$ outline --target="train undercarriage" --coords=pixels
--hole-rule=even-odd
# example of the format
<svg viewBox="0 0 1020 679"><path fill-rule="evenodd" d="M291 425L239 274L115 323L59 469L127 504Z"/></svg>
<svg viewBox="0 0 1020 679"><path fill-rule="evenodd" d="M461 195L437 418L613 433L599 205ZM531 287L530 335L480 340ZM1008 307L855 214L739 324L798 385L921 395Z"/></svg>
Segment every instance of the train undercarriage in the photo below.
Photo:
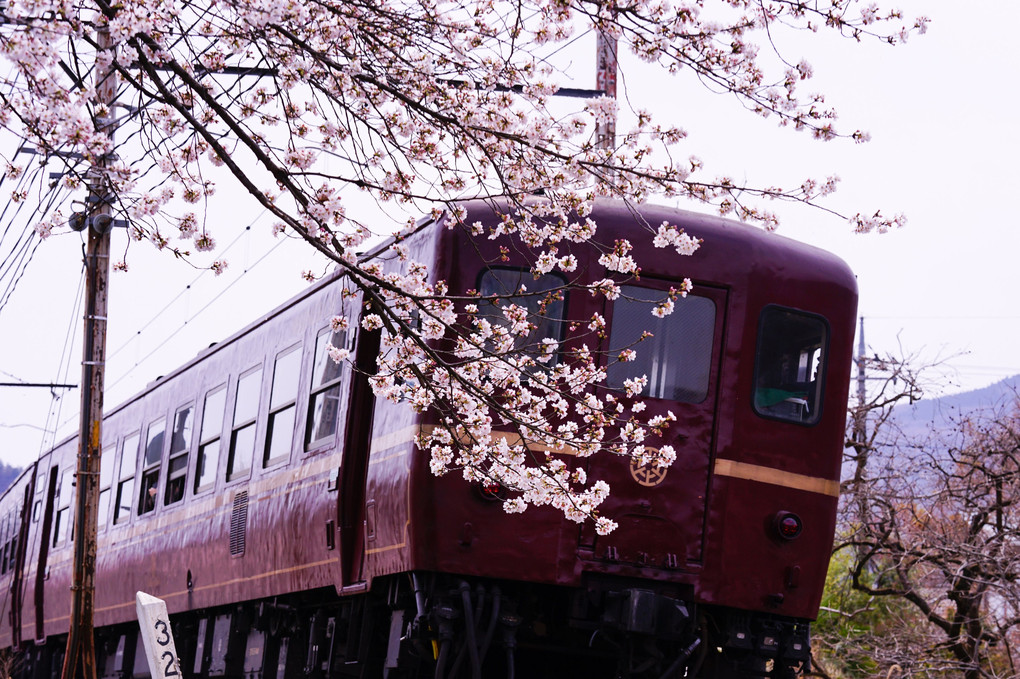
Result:
<svg viewBox="0 0 1020 679"><path fill-rule="evenodd" d="M693 605L676 587L649 589L649 582L590 581L585 588L569 589L506 581L497 582L423 573L377 580L372 592L341 597L333 590L322 590L171 616L183 676L249 679L494 679L583 677L613 679L673 679L696 676L711 679L790 678L807 670L810 661L807 622ZM104 679L149 677L136 624L97 629L97 675ZM12 675L34 679L59 677L65 640L59 637L25 647Z"/></svg>

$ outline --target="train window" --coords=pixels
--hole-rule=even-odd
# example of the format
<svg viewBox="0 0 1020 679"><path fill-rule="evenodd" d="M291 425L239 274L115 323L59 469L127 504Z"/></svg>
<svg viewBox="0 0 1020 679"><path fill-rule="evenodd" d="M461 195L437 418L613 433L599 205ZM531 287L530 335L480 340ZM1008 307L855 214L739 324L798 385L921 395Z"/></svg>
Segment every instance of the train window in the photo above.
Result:
<svg viewBox="0 0 1020 679"><path fill-rule="evenodd" d="M7 555L10 548L8 537L10 521L10 515L8 514L3 519L2 523L0 523L0 542L3 546L0 549L0 575L6 573L8 560Z"/></svg>
<svg viewBox="0 0 1020 679"><path fill-rule="evenodd" d="M527 309L527 319L534 327L528 336L516 338L514 349L521 350L536 358L542 354L542 339L562 340L565 310L564 295L558 290L567 284L558 274L545 274L536 279L529 270L513 268L495 268L484 271L479 282L479 292L483 299L478 303L479 315L485 317L491 324L507 327L512 323L503 315L503 309L512 304ZM556 364L558 353L545 363L550 366Z"/></svg>
<svg viewBox="0 0 1020 679"><path fill-rule="evenodd" d="M191 444L193 425L194 407L190 404L178 409L175 417L173 431L171 436L164 504L169 505L181 501L185 493L189 450Z"/></svg>
<svg viewBox="0 0 1020 679"><path fill-rule="evenodd" d="M805 424L813 424L818 421L821 411L821 401L828 336L828 324L822 317L770 305L763 310L760 320L755 372L754 410L762 416Z"/></svg>
<svg viewBox="0 0 1020 679"><path fill-rule="evenodd" d="M16 564L16 557L17 553L21 519L21 510L17 509L12 516L11 535L9 543L9 547L7 568L13 570Z"/></svg>
<svg viewBox="0 0 1020 679"><path fill-rule="evenodd" d="M14 569L15 563L18 539L20 512L16 511L9 513L7 518L5 535L4 539L5 551L5 559L2 565L4 572Z"/></svg>
<svg viewBox="0 0 1020 679"><path fill-rule="evenodd" d="M254 457L256 433L256 426L262 378L262 367L257 367L240 376L238 380L226 476L228 481L239 478L248 473L251 468Z"/></svg>
<svg viewBox="0 0 1020 679"><path fill-rule="evenodd" d="M129 519L134 491L134 478L137 466L137 461L140 437L140 433L135 433L125 438L122 448L119 468L117 476L118 481L116 499L114 510L114 523L121 523Z"/></svg>
<svg viewBox="0 0 1020 679"><path fill-rule="evenodd" d="M161 418L149 424L147 440L144 452L138 506L138 515L149 513L155 509L157 496L165 429L165 420Z"/></svg>
<svg viewBox="0 0 1020 679"><path fill-rule="evenodd" d="M626 380L645 376L649 379L644 394L650 397L689 403L700 403L706 398L708 391L715 326L716 306L712 299L693 295L677 299L672 314L658 318L651 312L667 297L664 290L621 285L621 295L613 304L609 351L610 360L606 383L610 388L622 389ZM634 361L620 361L617 357L628 348L635 352Z"/></svg>
<svg viewBox="0 0 1020 679"><path fill-rule="evenodd" d="M17 546L18 529L17 522L17 513L12 513L8 515L7 529L7 533L4 544L4 560L2 564L2 572L14 569Z"/></svg>
<svg viewBox="0 0 1020 679"><path fill-rule="evenodd" d="M74 469L68 468L61 473L57 491L56 504L58 508L55 514L52 541L54 548L67 540L71 531L71 505L74 492Z"/></svg>
<svg viewBox="0 0 1020 679"><path fill-rule="evenodd" d="M225 412L226 394L226 388L224 384L207 393L204 405L199 447L196 464L195 489L196 493L209 488L215 483L218 464L221 434Z"/></svg>
<svg viewBox="0 0 1020 679"><path fill-rule="evenodd" d="M100 465L99 502L97 512L97 527L99 531L106 527L109 515L111 489L113 477L116 450L115 446L108 446L101 452Z"/></svg>
<svg viewBox="0 0 1020 679"><path fill-rule="evenodd" d="M296 420L296 404L301 358L300 346L296 346L277 356L274 369L265 448L263 459L263 468L289 459Z"/></svg>
<svg viewBox="0 0 1020 679"><path fill-rule="evenodd" d="M312 377L312 386L309 404L306 433L306 449L310 449L330 438L337 430L342 371L343 365L337 363L329 356L328 349L330 345L340 348L346 348L346 334L343 330L333 333L327 329L320 332L317 337Z"/></svg>
<svg viewBox="0 0 1020 679"><path fill-rule="evenodd" d="M52 546L56 547L62 543L64 539L63 533L67 530L67 525L69 517L69 509L65 507L57 510L54 517L54 522L52 540Z"/></svg>

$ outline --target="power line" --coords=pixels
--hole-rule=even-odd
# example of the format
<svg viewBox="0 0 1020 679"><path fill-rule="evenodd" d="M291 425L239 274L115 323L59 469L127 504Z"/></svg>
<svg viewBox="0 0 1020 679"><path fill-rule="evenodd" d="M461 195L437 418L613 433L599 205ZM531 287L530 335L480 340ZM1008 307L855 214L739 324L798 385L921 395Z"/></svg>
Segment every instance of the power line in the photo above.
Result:
<svg viewBox="0 0 1020 679"><path fill-rule="evenodd" d="M192 286L208 274L210 270L204 269L174 297L160 309L126 341L108 355L107 360L112 359L129 346L147 329L158 320L162 318L164 313L175 303L191 290ZM222 252L224 256L245 236L249 235L252 227L265 214L263 210ZM242 277L248 273L247 269L238 278Z"/></svg>
<svg viewBox="0 0 1020 679"><path fill-rule="evenodd" d="M903 315L891 316L876 316L868 315L863 317L870 321L872 320L891 321L906 321L931 320L942 321L949 320L953 321L964 320L991 320L1014 321L1020 320L1020 315L1002 316L949 315L932 315L920 316L916 315L912 316Z"/></svg>
<svg viewBox="0 0 1020 679"><path fill-rule="evenodd" d="M128 377L132 370L150 358L166 345L190 323L203 313L238 283L259 264L267 258L285 242L281 240L251 265L247 270L226 286L215 296L185 321L175 330L165 337L163 341L142 358L137 361L118 379L108 383L108 388L112 388Z"/></svg>
<svg viewBox="0 0 1020 679"><path fill-rule="evenodd" d="M85 288L85 270L83 262L76 295L69 320L64 342L64 346L61 352L61 362L58 366L57 376L66 379L72 365L71 355L73 348L75 335L74 331ZM45 421L46 433L52 435L49 448L56 444L56 435L59 429L60 416L65 399L59 394L55 394L47 412L47 416ZM45 435L40 442L40 454L48 449ZM54 427L50 429L51 423Z"/></svg>
<svg viewBox="0 0 1020 679"><path fill-rule="evenodd" d="M33 210L24 217L24 224L16 240L11 245L8 237L28 201L8 201L0 210L0 222L7 224L0 238L0 247L6 239L8 243L0 270L0 281L6 280L6 287L0 294L0 313L6 307L24 276L39 247L41 240L32 226L32 222L54 209L68 199L49 188L45 193L47 200L41 200ZM40 183L38 176L46 169L40 165L34 172L22 173L15 191L22 191L26 185ZM7 216L12 205L15 206L13 214Z"/></svg>
<svg viewBox="0 0 1020 679"><path fill-rule="evenodd" d="M286 241L281 240L268 250L203 306L182 323L171 333L166 336L160 344L125 370L123 374L115 380L106 382L107 391L111 389L128 378L133 370L153 356L191 323L211 307L225 294L236 285L278 249ZM178 299L200 278L208 272L203 272L194 280L153 318L143 327L147 327ZM51 430L55 433L73 421L70 415L68 419L60 421L58 410L57 417L58 424ZM116 350L121 351L137 338L137 334ZM225 248L224 253L237 243L247 230ZM249 226L250 227L263 215L259 215Z"/></svg>
<svg viewBox="0 0 1020 679"><path fill-rule="evenodd" d="M190 324L204 313L229 291L284 244L287 240L279 240L218 293L165 337L161 343L126 369L120 377L106 383L106 389L111 390L130 376L133 370L148 360L178 335ZM149 327L158 320L202 278L209 274L209 270L202 270L198 275L182 288L179 292L136 331L129 339L108 355L107 361L108 365L111 358L122 352L136 340ZM239 235L222 250L223 255L230 252L246 235L250 235L252 227L264 216L265 210L250 222ZM59 409L56 415L57 424L52 429L46 428L55 435L72 421L70 417L61 421ZM62 405L65 399L58 397L57 401Z"/></svg>

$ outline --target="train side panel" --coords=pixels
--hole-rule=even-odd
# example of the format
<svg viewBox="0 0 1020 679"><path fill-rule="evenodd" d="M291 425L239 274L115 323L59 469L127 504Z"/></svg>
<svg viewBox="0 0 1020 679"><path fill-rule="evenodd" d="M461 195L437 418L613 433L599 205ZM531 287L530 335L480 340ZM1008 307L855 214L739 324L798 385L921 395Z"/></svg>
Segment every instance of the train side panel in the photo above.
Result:
<svg viewBox="0 0 1020 679"><path fill-rule="evenodd" d="M339 582L336 504L342 459L343 423L336 415L347 410L349 375L336 373L332 389L316 401L315 348L328 331L328 319L340 311L339 292L327 287L261 321L230 340L207 351L190 366L157 382L142 396L111 412L104 423L103 481L96 575L96 627L134 621L135 591L145 591L166 600L171 613L225 605L233 602L332 587ZM23 635L28 639L64 634L68 628L68 595L71 574L70 501L75 450L72 440L41 460L40 468L52 467L56 493L38 493L51 506L49 519L38 515L34 528L33 554L38 556L43 524L49 527L42 583L44 608L42 634L35 633L32 606L23 607ZM291 371L289 400L274 398L275 375L284 360ZM329 422L316 421L312 410L332 398L335 418ZM269 421L289 422L285 432L272 447ZM254 404L254 422L238 421L242 400ZM318 426L326 433L310 442L309 427ZM36 565L30 563L25 581L34 582ZM14 488L5 495L5 505L19 490Z"/></svg>
<svg viewBox="0 0 1020 679"><path fill-rule="evenodd" d="M25 628L35 621L28 617L34 612L34 583L31 578L35 571L31 566L33 550L31 526L33 521L33 507L36 502L36 464L28 466L10 486L0 502L0 586L4 594L0 601L0 647L17 646L25 639ZM40 510L36 508L36 521Z"/></svg>

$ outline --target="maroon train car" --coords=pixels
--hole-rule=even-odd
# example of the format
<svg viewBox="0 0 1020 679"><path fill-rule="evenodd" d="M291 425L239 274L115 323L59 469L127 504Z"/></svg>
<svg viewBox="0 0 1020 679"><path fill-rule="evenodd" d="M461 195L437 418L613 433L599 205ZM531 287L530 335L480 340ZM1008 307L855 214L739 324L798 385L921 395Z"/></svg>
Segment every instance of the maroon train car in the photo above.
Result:
<svg viewBox="0 0 1020 679"><path fill-rule="evenodd" d="M141 590L167 601L184 675L200 677L473 677L786 677L804 670L810 660L809 622L818 612L834 528L856 305L856 280L843 262L817 249L737 223L670 209L603 203L593 211L601 244L628 237L643 270L616 301L575 292L546 312L565 322L599 313L607 320L609 349L626 346L652 324L654 339L641 345L637 364L609 368L607 389L636 374L648 373L647 413L673 412L678 420L652 446L672 445L678 457L669 469L644 468L612 455L563 459L613 487L600 512L620 525L605 537L547 507L506 515L494 489L468 483L455 474L434 478L414 439L436 424L436 414L373 398L369 383L380 335L359 329L358 304L342 303L343 278L323 281L112 410L105 419L96 582L96 634L100 677L148 676L134 618L134 594ZM69 622L71 515L76 439L43 454L0 499L0 645L18 650L22 677L46 677L59 670ZM512 297L522 279L533 290L562 281L533 279L524 252L447 227L446 217L424 223L404 241L412 256L456 292L475 290ZM705 241L700 251L681 262L654 249L641 223L657 225L666 220ZM664 320L650 316L651 303L688 276L695 288ZM573 246L583 281L608 277L593 249ZM467 223L497 219L490 203L466 203ZM352 362L336 366L325 353L328 342L351 349ZM348 313L350 333L332 333L329 318ZM393 269L401 263L381 249L374 256Z"/></svg>

